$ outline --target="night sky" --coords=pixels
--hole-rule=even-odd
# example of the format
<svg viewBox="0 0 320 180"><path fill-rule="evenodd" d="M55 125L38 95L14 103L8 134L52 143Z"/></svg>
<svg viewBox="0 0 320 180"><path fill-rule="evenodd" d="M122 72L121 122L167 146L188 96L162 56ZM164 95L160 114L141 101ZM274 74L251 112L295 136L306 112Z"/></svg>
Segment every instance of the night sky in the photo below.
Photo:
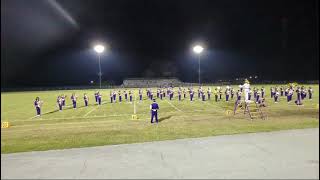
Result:
<svg viewBox="0 0 320 180"><path fill-rule="evenodd" d="M197 56L192 52L192 46L198 42L204 45L205 49L201 57L202 82L211 82L221 79L225 80L256 75L261 79L268 80L318 80L319 70L318 2L314 0L207 0L31 0L1 0L1 87L28 86L44 86L87 85L92 80L98 83L98 57L91 47L97 42L103 42L109 47L101 58L103 76L102 80L121 85L123 78L175 76L186 82L197 82L198 78L197 70L198 66Z"/></svg>

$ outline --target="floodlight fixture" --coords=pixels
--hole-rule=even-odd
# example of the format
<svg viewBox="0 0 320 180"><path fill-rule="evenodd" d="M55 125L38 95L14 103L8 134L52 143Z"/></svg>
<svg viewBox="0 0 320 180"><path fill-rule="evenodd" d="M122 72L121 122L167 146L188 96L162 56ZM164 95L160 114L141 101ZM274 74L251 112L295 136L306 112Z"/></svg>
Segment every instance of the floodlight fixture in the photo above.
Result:
<svg viewBox="0 0 320 180"><path fill-rule="evenodd" d="M103 45L97 44L99 45L95 45L94 47L94 50L99 54L104 52L105 48Z"/></svg>
<svg viewBox="0 0 320 180"><path fill-rule="evenodd" d="M203 53L201 52L205 49L200 45L197 45L193 47L193 51L197 54Z"/></svg>
<svg viewBox="0 0 320 180"><path fill-rule="evenodd" d="M200 70L200 54L203 52L204 48L200 45L195 45L193 48L193 52L197 54L198 56L198 82L200 87L201 83L201 79L200 76L201 78L200 72L201 68Z"/></svg>

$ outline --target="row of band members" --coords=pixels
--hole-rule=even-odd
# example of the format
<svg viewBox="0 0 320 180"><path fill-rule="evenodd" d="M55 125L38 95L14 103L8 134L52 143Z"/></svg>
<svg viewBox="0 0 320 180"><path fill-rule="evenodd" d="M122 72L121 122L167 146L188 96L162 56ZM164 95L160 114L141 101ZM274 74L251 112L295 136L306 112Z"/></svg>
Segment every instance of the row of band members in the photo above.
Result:
<svg viewBox="0 0 320 180"><path fill-rule="evenodd" d="M271 98L273 98L276 104L279 100L279 96L287 96L287 101L289 104L292 100L294 92L296 92L297 96L295 103L298 105L302 105L302 101L306 98L308 93L310 101L312 98L313 90L310 86L308 90L302 86L292 87L285 87L287 88L279 87L271 87L270 92ZM215 98L214 98L216 102L222 100L222 94L225 94L225 100L228 101L234 98L234 95L236 95L236 103L241 101L241 97L243 92L242 85L236 92L232 87L228 86L224 89L224 93L222 87L216 87L212 93L210 86L206 91L204 88L200 87L197 89L198 99L206 100L206 93L209 101L211 98L211 94L213 93ZM260 89L253 87L252 92L250 88L248 95L248 100L252 100L258 103L264 102L265 94L265 88L263 87ZM174 95L174 90L173 86L168 88L158 88L156 92L156 97L162 99L168 96L169 100L172 100ZM178 100L185 99L188 91L190 101L193 101L195 92L191 86L188 90L184 88L179 87L177 91L178 96ZM110 91L110 102L112 103L116 102L117 96L120 103L122 100L122 95L121 90L115 91L116 90ZM57 99L57 104L61 112L66 103L67 95L60 95ZM41 106L43 102L37 97L34 103L38 117L41 115ZM132 102L133 94L131 90L123 90L124 100ZM95 102L100 106L102 102L102 96L100 92L94 92ZM77 107L77 100L78 96L73 93L71 97L73 109ZM145 93L150 100L154 99L153 92L151 88L147 88ZM89 106L89 97L85 92L83 97L85 106ZM143 99L143 93L141 88L138 92L140 102Z"/></svg>

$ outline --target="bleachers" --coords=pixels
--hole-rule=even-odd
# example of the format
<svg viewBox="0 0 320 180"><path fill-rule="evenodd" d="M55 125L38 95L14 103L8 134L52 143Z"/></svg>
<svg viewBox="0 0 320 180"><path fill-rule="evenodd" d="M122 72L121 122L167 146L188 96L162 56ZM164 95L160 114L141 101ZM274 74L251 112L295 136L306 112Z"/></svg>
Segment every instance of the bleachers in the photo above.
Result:
<svg viewBox="0 0 320 180"><path fill-rule="evenodd" d="M183 82L176 78L131 78L129 79L125 79L123 82L122 86L125 87L157 87L174 86L179 86L183 85Z"/></svg>

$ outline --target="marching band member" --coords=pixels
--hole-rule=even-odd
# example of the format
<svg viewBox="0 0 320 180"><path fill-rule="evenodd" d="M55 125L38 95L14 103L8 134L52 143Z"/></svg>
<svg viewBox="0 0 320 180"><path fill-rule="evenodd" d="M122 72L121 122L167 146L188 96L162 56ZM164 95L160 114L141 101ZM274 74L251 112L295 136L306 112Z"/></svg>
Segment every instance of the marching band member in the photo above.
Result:
<svg viewBox="0 0 320 180"><path fill-rule="evenodd" d="M157 104L155 99L153 99L153 103L150 105L151 115L151 123L153 123L153 119L155 118L156 119L156 123L158 123L158 116L157 112L159 108L159 105Z"/></svg>
<svg viewBox="0 0 320 180"><path fill-rule="evenodd" d="M240 84L239 86L241 93L243 90L243 85Z"/></svg>
<svg viewBox="0 0 320 180"><path fill-rule="evenodd" d="M36 109L36 113L37 115L35 116L41 116L41 109L42 101L40 101L39 97L36 97L35 102L34 100L34 105Z"/></svg>
<svg viewBox="0 0 320 180"><path fill-rule="evenodd" d="M265 88L263 86L261 89L261 97L264 98L265 92Z"/></svg>
<svg viewBox="0 0 320 180"><path fill-rule="evenodd" d="M242 94L241 90L238 90L236 96L237 94L237 100L240 101L241 100L241 96Z"/></svg>
<svg viewBox="0 0 320 180"><path fill-rule="evenodd" d="M131 90L129 90L129 94L130 102L132 102L132 94Z"/></svg>
<svg viewBox="0 0 320 180"><path fill-rule="evenodd" d="M113 103L113 94L111 90L109 94L110 98L110 103Z"/></svg>
<svg viewBox="0 0 320 180"><path fill-rule="evenodd" d="M237 98L235 102L234 109L234 115L236 112L237 108L241 103L241 93L240 89L239 89L236 94L237 96Z"/></svg>
<svg viewBox="0 0 320 180"><path fill-rule="evenodd" d="M301 88L301 99L304 100L304 99L307 95L307 92L305 88L304 87L303 85Z"/></svg>
<svg viewBox="0 0 320 180"><path fill-rule="evenodd" d="M284 89L281 85L280 90L280 96L283 96L284 94Z"/></svg>
<svg viewBox="0 0 320 180"><path fill-rule="evenodd" d="M288 90L287 101L289 103L290 103L292 99L293 94L293 90L292 87Z"/></svg>
<svg viewBox="0 0 320 180"><path fill-rule="evenodd" d="M234 90L231 86L231 91L230 89L231 93L231 99L233 99L234 95Z"/></svg>
<svg viewBox="0 0 320 180"><path fill-rule="evenodd" d="M172 100L173 96L173 89L170 89L169 92L169 99Z"/></svg>
<svg viewBox="0 0 320 180"><path fill-rule="evenodd" d="M205 101L205 93L203 89L201 87L200 92L202 97L202 101Z"/></svg>
<svg viewBox="0 0 320 180"><path fill-rule="evenodd" d="M146 95L149 99L149 90L150 89L146 88Z"/></svg>
<svg viewBox="0 0 320 180"><path fill-rule="evenodd" d="M65 106L65 103L66 95L63 95L61 96L62 100L62 106Z"/></svg>
<svg viewBox="0 0 320 180"><path fill-rule="evenodd" d="M74 92L71 97L72 102L73 104L73 108L76 109L76 103L77 97Z"/></svg>
<svg viewBox="0 0 320 180"><path fill-rule="evenodd" d="M164 88L163 90L163 96L165 99L166 96L166 92Z"/></svg>
<svg viewBox="0 0 320 180"><path fill-rule="evenodd" d="M162 100L164 92L164 91L161 87L160 92L160 99Z"/></svg>
<svg viewBox="0 0 320 180"><path fill-rule="evenodd" d="M215 98L215 102L219 101L218 100L218 89L216 87L214 91Z"/></svg>
<svg viewBox="0 0 320 180"><path fill-rule="evenodd" d="M225 93L227 103L229 100L230 92L230 88L226 88Z"/></svg>
<svg viewBox="0 0 320 180"><path fill-rule="evenodd" d="M116 91L114 89L112 94L113 96L113 101L116 102Z"/></svg>
<svg viewBox="0 0 320 180"><path fill-rule="evenodd" d="M251 96L252 92L250 87L248 91L248 100L251 100ZM255 93L255 97L256 95L258 93Z"/></svg>
<svg viewBox="0 0 320 180"><path fill-rule="evenodd" d="M301 98L302 100L301 95L302 91L301 91L300 87L297 87L296 94L297 92L297 100L295 101L296 105L302 105L302 101Z"/></svg>
<svg viewBox="0 0 320 180"><path fill-rule="evenodd" d="M178 98L180 102L181 100L181 89L179 87L178 94Z"/></svg>
<svg viewBox="0 0 320 180"><path fill-rule="evenodd" d="M119 102L122 102L122 97L120 89L118 92Z"/></svg>
<svg viewBox="0 0 320 180"><path fill-rule="evenodd" d="M126 89L124 91L125 99L127 102L128 98L128 97Z"/></svg>
<svg viewBox="0 0 320 180"><path fill-rule="evenodd" d="M254 86L253 91L254 99L256 99L257 93L257 88L255 87ZM249 101L251 99L250 97ZM251 91L250 90L250 92L251 92Z"/></svg>
<svg viewBox="0 0 320 180"><path fill-rule="evenodd" d="M313 90L312 87L309 87L308 92L309 96L309 100L313 100L312 99Z"/></svg>
<svg viewBox="0 0 320 180"><path fill-rule="evenodd" d="M98 103L98 92L95 92L94 94L95 98L95 102Z"/></svg>
<svg viewBox="0 0 320 180"><path fill-rule="evenodd" d="M260 107L266 107L265 102L265 98L261 98L263 97L261 96L256 103L258 103Z"/></svg>
<svg viewBox="0 0 320 180"><path fill-rule="evenodd" d="M153 93L151 89L149 91L149 97L151 101L153 98Z"/></svg>
<svg viewBox="0 0 320 180"><path fill-rule="evenodd" d="M271 94L271 98L273 98L275 91L274 87L271 87L270 90Z"/></svg>
<svg viewBox="0 0 320 180"><path fill-rule="evenodd" d="M259 101L260 97L261 94L261 97L262 97L261 93L262 95L262 93L259 89L256 94L256 99L255 100L256 102Z"/></svg>
<svg viewBox="0 0 320 180"><path fill-rule="evenodd" d="M207 92L208 96L208 100L210 100L211 94L211 88L209 86Z"/></svg>
<svg viewBox="0 0 320 180"><path fill-rule="evenodd" d="M218 87L219 91L218 90L219 94L219 98L221 101L222 97L222 88L220 87Z"/></svg>
<svg viewBox="0 0 320 180"><path fill-rule="evenodd" d="M139 100L142 101L142 89L140 88L138 92L139 96Z"/></svg>
<svg viewBox="0 0 320 180"><path fill-rule="evenodd" d="M280 94L278 89L277 91L275 91L274 95L274 99L275 103L278 103L278 98Z"/></svg>
<svg viewBox="0 0 320 180"><path fill-rule="evenodd" d="M285 93L285 96L288 96L289 88L287 86L285 89L284 95Z"/></svg>
<svg viewBox="0 0 320 180"><path fill-rule="evenodd" d="M192 88L189 89L190 96L190 100L192 103L193 99L194 93Z"/></svg>
<svg viewBox="0 0 320 180"><path fill-rule="evenodd" d="M98 104L101 105L102 99L102 95L99 91L98 93Z"/></svg>
<svg viewBox="0 0 320 180"><path fill-rule="evenodd" d="M88 103L89 99L86 93L84 93L84 98L85 106L88 106Z"/></svg>

